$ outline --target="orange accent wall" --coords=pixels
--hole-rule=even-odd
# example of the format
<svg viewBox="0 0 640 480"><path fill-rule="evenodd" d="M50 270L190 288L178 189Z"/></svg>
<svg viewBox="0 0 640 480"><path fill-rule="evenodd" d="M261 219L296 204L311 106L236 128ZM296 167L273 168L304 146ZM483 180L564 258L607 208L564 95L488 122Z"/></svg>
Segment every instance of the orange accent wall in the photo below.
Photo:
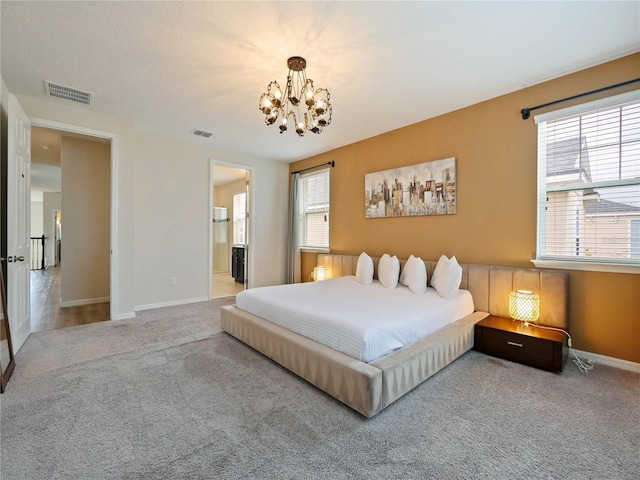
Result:
<svg viewBox="0 0 640 480"><path fill-rule="evenodd" d="M640 53L521 90L290 164L290 172L333 160L337 163L331 172L330 246L333 254L358 254L363 251L374 256L390 253L402 258L417 254L426 260L437 260L441 254L455 255L460 262L531 268L536 248L536 209L537 129L533 119L522 120L519 110L640 77ZM640 363L640 275L570 271L570 328L575 349ZM440 159L456 156L457 211L455 215L365 219L364 206L364 175L368 173ZM307 280L317 258L314 253L302 253L302 279ZM639 88L639 83L575 101L579 103ZM534 111L532 115L572 105L565 103ZM338 122L328 128L340 128Z"/></svg>

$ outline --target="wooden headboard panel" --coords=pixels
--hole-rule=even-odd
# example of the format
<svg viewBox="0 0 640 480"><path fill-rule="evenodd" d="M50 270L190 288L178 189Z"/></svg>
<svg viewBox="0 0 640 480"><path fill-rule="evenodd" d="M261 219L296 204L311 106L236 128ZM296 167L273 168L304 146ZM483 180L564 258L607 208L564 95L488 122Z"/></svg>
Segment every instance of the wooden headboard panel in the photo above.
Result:
<svg viewBox="0 0 640 480"><path fill-rule="evenodd" d="M540 324L569 329L568 304L569 298L569 278L566 272L527 269L469 264L461 264L463 271L461 288L469 290L473 297L475 310L509 318L508 306L510 292L519 289L530 290L540 296ZM318 254L317 265L325 266L325 278L332 278L356 274L358 255L350 255ZM429 283L437 262L425 261ZM374 258L374 278L377 278L377 266L380 258ZM401 268L406 261L401 260Z"/></svg>

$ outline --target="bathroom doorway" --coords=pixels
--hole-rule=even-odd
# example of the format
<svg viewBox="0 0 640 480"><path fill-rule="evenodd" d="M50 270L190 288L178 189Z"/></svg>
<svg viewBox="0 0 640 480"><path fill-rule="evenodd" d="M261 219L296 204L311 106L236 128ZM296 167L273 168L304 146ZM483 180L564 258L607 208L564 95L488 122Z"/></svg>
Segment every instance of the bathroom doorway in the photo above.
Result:
<svg viewBox="0 0 640 480"><path fill-rule="evenodd" d="M249 251L250 243L250 208L252 173L250 169L226 164L221 164L212 161L211 230L211 287L210 292L211 298L218 298L232 296L248 287L250 279Z"/></svg>

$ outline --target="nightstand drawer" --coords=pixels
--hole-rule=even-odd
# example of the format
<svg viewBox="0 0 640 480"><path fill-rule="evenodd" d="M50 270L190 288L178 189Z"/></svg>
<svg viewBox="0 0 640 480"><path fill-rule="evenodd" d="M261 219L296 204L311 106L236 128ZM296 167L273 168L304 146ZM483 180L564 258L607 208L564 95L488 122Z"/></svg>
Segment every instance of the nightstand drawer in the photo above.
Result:
<svg viewBox="0 0 640 480"><path fill-rule="evenodd" d="M501 353L511 356L515 358L526 357L533 359L538 359L543 362L552 357L553 353L553 346L552 342L546 340L493 329L484 329L483 342L486 348L497 353Z"/></svg>
<svg viewBox="0 0 640 480"><path fill-rule="evenodd" d="M490 316L475 325L474 348L481 352L508 360L551 371L561 372L567 357L568 350L565 334L557 331L541 329L533 326L525 327L519 322L514 322L509 318Z"/></svg>

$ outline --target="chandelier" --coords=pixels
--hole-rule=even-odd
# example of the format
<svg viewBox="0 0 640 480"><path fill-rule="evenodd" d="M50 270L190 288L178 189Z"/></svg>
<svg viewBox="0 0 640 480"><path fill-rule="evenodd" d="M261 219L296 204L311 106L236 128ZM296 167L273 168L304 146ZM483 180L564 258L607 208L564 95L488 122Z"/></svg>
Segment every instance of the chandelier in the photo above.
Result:
<svg viewBox="0 0 640 480"><path fill-rule="evenodd" d="M330 94L327 89L319 88L315 91L312 79L307 79L305 70L307 61L301 57L295 56L288 59L287 63L289 70L284 94L276 80L269 84L266 92L260 97L259 108L265 116L265 123L270 126L280 119L279 129L281 134L286 131L289 120L292 117L296 132L301 138L307 130L317 134L321 133L324 127L331 123L332 106L329 102Z"/></svg>

